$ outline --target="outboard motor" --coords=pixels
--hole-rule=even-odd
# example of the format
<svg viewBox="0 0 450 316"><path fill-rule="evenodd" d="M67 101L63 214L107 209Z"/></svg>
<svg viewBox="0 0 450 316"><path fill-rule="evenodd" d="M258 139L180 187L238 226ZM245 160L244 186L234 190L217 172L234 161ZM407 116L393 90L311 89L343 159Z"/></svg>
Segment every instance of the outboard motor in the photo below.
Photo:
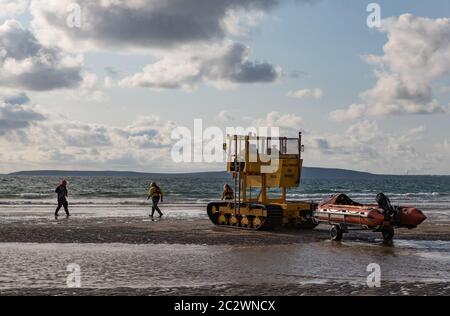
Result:
<svg viewBox="0 0 450 316"><path fill-rule="evenodd" d="M396 213L395 209L392 205L389 198L384 194L383 193L379 193L376 197L376 200L378 204L378 206L384 210L386 216L390 217Z"/></svg>

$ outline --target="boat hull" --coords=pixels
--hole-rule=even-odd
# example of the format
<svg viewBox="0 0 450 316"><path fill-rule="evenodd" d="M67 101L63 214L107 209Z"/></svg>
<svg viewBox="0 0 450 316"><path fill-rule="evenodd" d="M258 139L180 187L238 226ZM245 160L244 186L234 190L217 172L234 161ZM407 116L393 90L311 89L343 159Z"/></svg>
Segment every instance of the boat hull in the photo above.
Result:
<svg viewBox="0 0 450 316"><path fill-rule="evenodd" d="M318 208L314 213L314 217L317 222L326 222L333 224L357 225L362 227L375 229L384 226L389 226L401 228L407 228L411 229L416 227L422 223L426 218L422 211L414 207L404 206L393 207L392 212L386 212L383 208L376 204L365 205L353 201L343 194L332 197L323 203L319 204Z"/></svg>
<svg viewBox="0 0 450 316"><path fill-rule="evenodd" d="M357 208L348 206L346 207L337 207L334 205L324 205L319 207L314 213L314 218L319 222L340 223L350 225L359 225L364 227L373 228L382 225L385 220L384 215L378 209L359 207Z"/></svg>
<svg viewBox="0 0 450 316"><path fill-rule="evenodd" d="M397 221L396 226L400 227L404 227L412 229L418 226L424 221L426 220L426 216L423 213L423 212L416 208L412 207L399 207L399 211L397 217Z"/></svg>

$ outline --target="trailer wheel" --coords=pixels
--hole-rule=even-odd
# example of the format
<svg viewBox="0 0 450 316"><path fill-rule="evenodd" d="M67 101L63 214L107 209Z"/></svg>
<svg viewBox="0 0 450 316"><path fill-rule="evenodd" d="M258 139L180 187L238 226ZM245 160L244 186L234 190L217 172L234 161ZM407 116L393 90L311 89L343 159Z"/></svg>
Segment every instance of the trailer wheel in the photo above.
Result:
<svg viewBox="0 0 450 316"><path fill-rule="evenodd" d="M342 228L338 225L333 225L330 230L330 232L331 240L336 241L341 241L343 237L343 232Z"/></svg>
<svg viewBox="0 0 450 316"><path fill-rule="evenodd" d="M395 233L394 228L392 227L387 227L382 230L383 241L384 240L385 242L389 242L393 240Z"/></svg>

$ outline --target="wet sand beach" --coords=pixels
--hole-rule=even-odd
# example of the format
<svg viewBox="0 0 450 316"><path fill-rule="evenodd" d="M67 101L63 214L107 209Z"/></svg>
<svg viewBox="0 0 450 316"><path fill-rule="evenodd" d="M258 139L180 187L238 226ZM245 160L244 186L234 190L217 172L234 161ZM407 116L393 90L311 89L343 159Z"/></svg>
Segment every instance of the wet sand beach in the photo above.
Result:
<svg viewBox="0 0 450 316"><path fill-rule="evenodd" d="M57 221L47 213L27 212L4 212L0 218L0 256L7 259L0 264L0 295L243 295L247 296L264 295L450 295L450 222L432 217L416 230L398 230L394 245L383 245L380 233L355 232L345 235L343 243L329 242L328 228L325 224L309 232L284 227L270 232L250 232L214 227L200 209L186 211L184 217L174 210L167 212L165 217L152 221L142 208L142 216L88 216L81 212L70 218L60 217ZM68 289L65 283L67 264L74 262L80 265L82 273L82 288ZM369 288L366 283L368 266L371 262L381 265L382 283L381 288Z"/></svg>
<svg viewBox="0 0 450 316"><path fill-rule="evenodd" d="M28 296L68 296L168 296L172 295L177 296L241 296L245 297L258 296L347 296L351 295L356 296L404 296L408 295L417 296L446 296L450 295L450 284L442 282L431 283L406 283L386 282L379 288L373 288L369 289L366 285L360 284L341 282L331 282L324 284L289 284L283 285L265 284L247 285L249 284L229 285L218 285L194 287L173 287L167 288L163 287L139 288L122 288L100 289L93 288L77 289L50 289L46 288L38 289L22 289L0 290L0 295L7 296L25 295Z"/></svg>
<svg viewBox="0 0 450 316"><path fill-rule="evenodd" d="M326 240L329 236L328 225L322 225L313 230L300 230L292 228L278 228L273 231L263 232L243 231L227 228L214 227L205 216L193 219L167 217L151 219L143 216L126 218L120 217L96 218L79 218L75 216L68 218L62 216L57 220L50 216L46 219L19 221L0 225L0 242L33 243L114 243L137 244L170 244L233 245L275 245L300 243L317 240ZM426 222L414 230L400 229L396 231L396 239L412 240L450 241L450 223L442 222L438 224ZM364 232L350 232L344 236L346 240L359 240L371 243L381 242L380 233Z"/></svg>

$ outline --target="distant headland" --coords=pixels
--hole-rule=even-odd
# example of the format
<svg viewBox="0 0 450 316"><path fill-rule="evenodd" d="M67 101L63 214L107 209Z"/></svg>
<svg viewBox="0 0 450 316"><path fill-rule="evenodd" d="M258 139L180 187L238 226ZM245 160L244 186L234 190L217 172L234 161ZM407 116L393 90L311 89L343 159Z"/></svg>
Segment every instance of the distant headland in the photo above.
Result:
<svg viewBox="0 0 450 316"><path fill-rule="evenodd" d="M2 176L43 176L66 177L148 177L162 177L160 176L177 178L184 177L208 177L221 178L226 176L226 172L220 171L195 172L193 173L152 173L128 171L91 171L61 170L35 170L31 171L22 171L10 173ZM350 180L355 179L371 179L388 176L396 176L394 175L384 175L344 169L309 167L304 167L302 171L302 178L307 179L346 179ZM412 177L415 175L408 175L408 177Z"/></svg>

